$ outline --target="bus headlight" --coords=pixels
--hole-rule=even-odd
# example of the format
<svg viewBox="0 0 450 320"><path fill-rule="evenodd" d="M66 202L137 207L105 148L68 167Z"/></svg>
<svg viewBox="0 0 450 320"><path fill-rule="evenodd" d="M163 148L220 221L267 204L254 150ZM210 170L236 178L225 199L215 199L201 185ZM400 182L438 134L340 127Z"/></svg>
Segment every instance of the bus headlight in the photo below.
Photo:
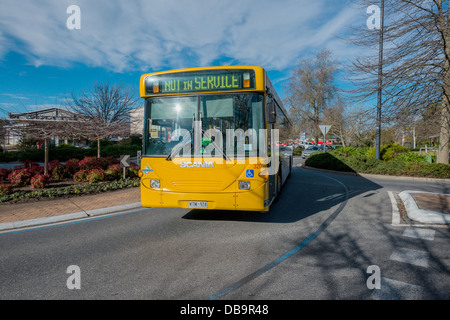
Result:
<svg viewBox="0 0 450 320"><path fill-rule="evenodd" d="M160 188L160 180L151 180L150 183L151 188Z"/></svg>
<svg viewBox="0 0 450 320"><path fill-rule="evenodd" d="M244 190L249 190L250 188L250 181L239 181L239 189Z"/></svg>

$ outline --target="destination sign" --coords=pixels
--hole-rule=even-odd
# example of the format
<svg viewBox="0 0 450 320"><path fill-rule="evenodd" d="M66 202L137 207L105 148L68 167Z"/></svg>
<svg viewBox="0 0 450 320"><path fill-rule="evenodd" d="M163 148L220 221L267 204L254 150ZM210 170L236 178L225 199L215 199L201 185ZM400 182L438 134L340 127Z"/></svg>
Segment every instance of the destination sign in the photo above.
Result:
<svg viewBox="0 0 450 320"><path fill-rule="evenodd" d="M255 74L253 70L239 70L234 69L230 70L217 70L197 71L157 75L149 76L145 78L145 90L146 94L167 94L199 92L220 91L245 90L255 88Z"/></svg>

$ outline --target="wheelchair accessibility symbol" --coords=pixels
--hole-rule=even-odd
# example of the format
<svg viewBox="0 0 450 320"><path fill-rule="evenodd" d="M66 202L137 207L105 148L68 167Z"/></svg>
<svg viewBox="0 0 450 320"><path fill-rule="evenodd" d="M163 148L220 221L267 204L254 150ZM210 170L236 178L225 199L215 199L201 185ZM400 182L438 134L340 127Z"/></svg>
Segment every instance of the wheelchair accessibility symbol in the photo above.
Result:
<svg viewBox="0 0 450 320"><path fill-rule="evenodd" d="M246 172L246 178L254 178L254 170L252 169L247 169Z"/></svg>

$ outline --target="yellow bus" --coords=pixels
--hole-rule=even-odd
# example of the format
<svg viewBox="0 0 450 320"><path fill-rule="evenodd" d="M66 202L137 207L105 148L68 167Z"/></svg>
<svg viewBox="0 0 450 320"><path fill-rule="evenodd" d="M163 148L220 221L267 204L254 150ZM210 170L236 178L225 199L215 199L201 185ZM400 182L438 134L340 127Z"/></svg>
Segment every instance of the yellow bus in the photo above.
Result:
<svg viewBox="0 0 450 320"><path fill-rule="evenodd" d="M271 203L277 199L283 185L292 170L292 153L283 149L283 143L288 140L291 123L281 101L263 68L254 66L226 66L183 69L144 74L140 80L140 96L145 99L143 145L143 149L139 174L141 181L141 202L143 207L162 207L196 209L257 211L268 211Z"/></svg>

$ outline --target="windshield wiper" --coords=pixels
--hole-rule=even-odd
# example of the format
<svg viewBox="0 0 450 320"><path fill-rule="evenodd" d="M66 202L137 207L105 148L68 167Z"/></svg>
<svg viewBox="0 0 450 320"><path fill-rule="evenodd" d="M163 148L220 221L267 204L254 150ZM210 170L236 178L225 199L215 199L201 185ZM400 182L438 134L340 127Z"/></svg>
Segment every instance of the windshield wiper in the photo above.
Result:
<svg viewBox="0 0 450 320"><path fill-rule="evenodd" d="M182 138L182 143L177 144L172 150L166 158L167 162L168 161L172 160L173 155L177 153L187 144L192 140L188 139L186 142L185 139L193 136L191 135L195 133L194 132L195 125L193 125L193 129L189 130ZM210 143L214 146L215 150L219 151L224 159L226 160L230 160L230 159L225 153L217 144L214 140L210 139ZM202 128L201 130L202 138L205 134L205 132ZM201 129L201 120L199 126ZM184 144L183 142L184 140L185 142Z"/></svg>
<svg viewBox="0 0 450 320"><path fill-rule="evenodd" d="M167 157L166 160L169 161L172 159L173 155L179 152L186 144L190 143L190 139L189 138L186 142L185 140L185 139L190 137L193 130L189 130L184 136L183 135L182 142L178 144L174 147ZM184 141L185 141L184 144L183 141Z"/></svg>
<svg viewBox="0 0 450 320"><path fill-rule="evenodd" d="M218 151L220 150L220 152L222 155L223 159L228 160L230 160L228 156L225 153L222 148L220 148L214 140L210 139L210 144L212 144L217 152ZM205 132L202 128L202 136L206 135L205 134Z"/></svg>

